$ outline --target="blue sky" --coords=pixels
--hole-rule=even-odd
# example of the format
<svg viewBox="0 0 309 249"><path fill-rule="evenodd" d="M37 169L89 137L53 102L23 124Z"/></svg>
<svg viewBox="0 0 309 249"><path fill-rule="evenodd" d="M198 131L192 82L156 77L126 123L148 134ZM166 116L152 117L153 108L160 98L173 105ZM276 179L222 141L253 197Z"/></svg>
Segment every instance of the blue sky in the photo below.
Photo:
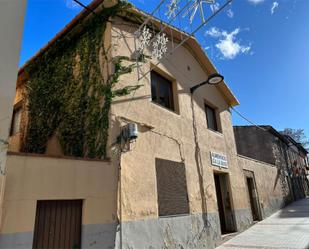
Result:
<svg viewBox="0 0 309 249"><path fill-rule="evenodd" d="M309 45L309 0L234 0L231 6L217 16L211 21L196 35L200 43L219 71L225 78L227 83L241 103L236 109L257 124L269 124L280 130L286 127L295 128L303 128L309 138ZM20 64L21 65L41 48L75 16L81 9L70 0L28 0L27 12L25 22ZM152 11L159 0L131 0L136 6L148 12ZM249 124L233 112L233 124L244 125ZM79 0L87 5L91 0ZM220 4L225 0L217 0Z"/></svg>

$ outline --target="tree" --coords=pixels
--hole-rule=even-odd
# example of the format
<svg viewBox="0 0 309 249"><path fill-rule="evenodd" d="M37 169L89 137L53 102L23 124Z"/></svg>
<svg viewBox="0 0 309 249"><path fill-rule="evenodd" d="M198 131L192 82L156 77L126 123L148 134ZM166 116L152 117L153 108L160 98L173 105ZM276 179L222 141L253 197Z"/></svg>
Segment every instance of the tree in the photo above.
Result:
<svg viewBox="0 0 309 249"><path fill-rule="evenodd" d="M302 144L302 146L308 150L309 150L309 140L306 136L304 130L305 129L298 129L286 128L280 133L287 135L288 135L294 139L297 142Z"/></svg>

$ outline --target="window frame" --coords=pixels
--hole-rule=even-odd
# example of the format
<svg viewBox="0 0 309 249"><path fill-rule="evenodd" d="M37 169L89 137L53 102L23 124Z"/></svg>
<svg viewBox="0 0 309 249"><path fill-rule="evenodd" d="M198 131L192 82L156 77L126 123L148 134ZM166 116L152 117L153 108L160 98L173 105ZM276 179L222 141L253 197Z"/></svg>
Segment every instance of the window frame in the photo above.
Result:
<svg viewBox="0 0 309 249"><path fill-rule="evenodd" d="M19 104L15 106L13 110L11 122L10 131L10 136L13 136L19 133L20 133L21 123L21 118L23 110L22 106L23 105ZM20 117L18 127L19 127L18 131L15 131L14 133L14 124L16 120L16 113L17 113L20 112Z"/></svg>
<svg viewBox="0 0 309 249"><path fill-rule="evenodd" d="M208 129L212 131L221 133L220 121L219 121L217 108L207 102L205 102L204 105L204 110L206 118L206 122L207 128ZM209 124L210 122L208 114L208 109L212 111L213 115L214 125L214 130Z"/></svg>
<svg viewBox="0 0 309 249"><path fill-rule="evenodd" d="M166 77L161 73L156 70L151 70L150 74L150 78L151 96L151 102L160 106L168 110L176 113L175 96L174 91L174 84L173 80L172 80L167 77ZM169 107L164 105L160 104L159 98L160 94L160 81L157 81L156 84L156 97L154 101L153 90L152 92L153 86L153 78L152 74L155 74L158 78L162 78L164 81L168 83L169 95L168 97Z"/></svg>

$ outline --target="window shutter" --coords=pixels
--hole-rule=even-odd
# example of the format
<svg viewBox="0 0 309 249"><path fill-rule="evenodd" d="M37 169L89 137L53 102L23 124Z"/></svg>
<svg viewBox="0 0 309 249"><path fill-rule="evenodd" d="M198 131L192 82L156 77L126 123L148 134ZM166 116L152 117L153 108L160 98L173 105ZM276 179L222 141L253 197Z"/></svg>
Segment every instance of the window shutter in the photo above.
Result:
<svg viewBox="0 0 309 249"><path fill-rule="evenodd" d="M159 159L156 159L157 190L158 196L159 216L165 216L172 215L185 214L189 213L189 207L187 191L187 187L185 169L185 165L182 163Z"/></svg>

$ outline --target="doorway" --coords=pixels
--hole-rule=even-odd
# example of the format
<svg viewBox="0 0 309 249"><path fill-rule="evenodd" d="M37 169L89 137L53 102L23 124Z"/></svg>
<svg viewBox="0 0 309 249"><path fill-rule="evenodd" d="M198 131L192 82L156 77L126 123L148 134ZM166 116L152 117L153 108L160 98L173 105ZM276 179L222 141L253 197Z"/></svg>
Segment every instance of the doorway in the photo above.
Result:
<svg viewBox="0 0 309 249"><path fill-rule="evenodd" d="M81 228L82 206L82 200L49 200L47 201L38 201L37 204L35 224L33 244L33 249L37 249L72 248L77 249L81 248Z"/></svg>
<svg viewBox="0 0 309 249"><path fill-rule="evenodd" d="M235 232L234 218L232 210L231 202L230 197L230 192L228 174L224 173L214 173L214 179L216 192L218 209L220 222L221 234L225 234Z"/></svg>
<svg viewBox="0 0 309 249"><path fill-rule="evenodd" d="M260 221L261 219L260 209L258 196L256 186L255 180L253 172L249 171L245 171L246 184L247 186L248 195L253 221Z"/></svg>

